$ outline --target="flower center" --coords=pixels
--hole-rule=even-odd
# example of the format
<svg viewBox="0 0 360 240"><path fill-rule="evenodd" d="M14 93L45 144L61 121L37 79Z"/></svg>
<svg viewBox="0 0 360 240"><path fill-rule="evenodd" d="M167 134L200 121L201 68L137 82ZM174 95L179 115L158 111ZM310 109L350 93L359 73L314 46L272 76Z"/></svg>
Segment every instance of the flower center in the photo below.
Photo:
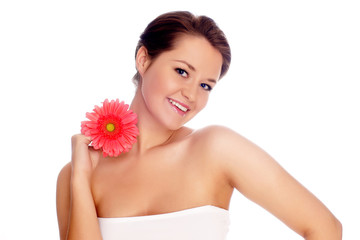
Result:
<svg viewBox="0 0 360 240"><path fill-rule="evenodd" d="M115 125L112 123L108 123L106 126L107 131L111 132L115 130Z"/></svg>

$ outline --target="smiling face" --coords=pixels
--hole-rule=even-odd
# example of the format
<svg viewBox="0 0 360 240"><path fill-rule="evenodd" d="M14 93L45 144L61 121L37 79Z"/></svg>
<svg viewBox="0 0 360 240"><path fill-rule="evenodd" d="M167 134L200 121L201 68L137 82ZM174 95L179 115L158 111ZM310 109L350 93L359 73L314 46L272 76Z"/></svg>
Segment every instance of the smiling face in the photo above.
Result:
<svg viewBox="0 0 360 240"><path fill-rule="evenodd" d="M177 40L173 49L160 54L157 58L151 61L146 54L146 49L142 49L138 54L137 67L142 77L141 86L139 86L146 108L152 117L161 124L174 131L179 128L191 119L205 107L211 90L216 84L220 76L222 63L222 56L219 51L212 46L205 38L191 35L182 35Z"/></svg>

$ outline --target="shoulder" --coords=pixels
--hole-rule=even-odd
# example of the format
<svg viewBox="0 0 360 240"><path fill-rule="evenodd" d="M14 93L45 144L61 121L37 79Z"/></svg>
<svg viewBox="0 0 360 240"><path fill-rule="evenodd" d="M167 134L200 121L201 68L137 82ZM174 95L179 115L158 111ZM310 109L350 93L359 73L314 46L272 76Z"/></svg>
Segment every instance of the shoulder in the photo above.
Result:
<svg viewBox="0 0 360 240"><path fill-rule="evenodd" d="M67 230L68 221L70 205L70 191L71 169L71 163L67 163L61 170L58 176L57 184L56 199L57 213L58 221L60 236L61 239L65 239Z"/></svg>
<svg viewBox="0 0 360 240"><path fill-rule="evenodd" d="M230 149L234 147L238 148L245 144L249 144L251 142L235 131L231 129L224 126L217 125L213 125L194 131L193 133L195 141L200 143L204 147L210 148L212 150L221 151L221 152L225 149Z"/></svg>
<svg viewBox="0 0 360 240"><path fill-rule="evenodd" d="M60 171L58 175L58 181L57 179L58 184L62 185L67 182L70 181L71 173L71 162L70 162L66 164Z"/></svg>
<svg viewBox="0 0 360 240"><path fill-rule="evenodd" d="M58 175L57 182L57 198L58 202L68 198L70 193L70 189L71 173L72 169L71 162L69 162L61 169Z"/></svg>
<svg viewBox="0 0 360 240"><path fill-rule="evenodd" d="M231 129L224 126L213 125L194 131L192 134L191 147L202 153L202 156L217 163L221 165L229 165L230 162L239 161L243 158L245 158L249 155L251 151L257 151L259 150L254 144L244 137L235 131Z"/></svg>
<svg viewBox="0 0 360 240"><path fill-rule="evenodd" d="M229 180L233 185L238 185L239 181L239 176L246 176L244 172L264 166L271 158L265 151L255 144L235 131L223 126L210 126L194 132L195 145L199 144L199 145L205 157L215 163L218 167L222 169Z"/></svg>
<svg viewBox="0 0 360 240"><path fill-rule="evenodd" d="M251 141L245 137L233 130L229 128L223 126L219 126L210 126L196 131L194 135L198 134L197 138L201 144L202 142L204 148L206 148L213 158L221 159L221 161L226 161L226 164L230 164L229 166L236 164L245 163L250 161L254 162L254 159L265 158L270 158L267 152Z"/></svg>

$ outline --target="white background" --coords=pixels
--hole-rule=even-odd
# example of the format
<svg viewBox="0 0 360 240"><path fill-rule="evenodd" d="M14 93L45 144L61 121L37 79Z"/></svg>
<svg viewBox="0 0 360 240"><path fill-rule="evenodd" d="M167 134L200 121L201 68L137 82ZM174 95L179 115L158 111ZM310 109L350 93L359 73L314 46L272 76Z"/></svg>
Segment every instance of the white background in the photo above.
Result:
<svg viewBox="0 0 360 240"><path fill-rule="evenodd" d="M0 115L1 154L0 177L0 239L58 239L58 234L55 203L56 180L58 172L70 159L70 137L80 131L80 122L85 119L85 113L107 98L112 99L118 98L130 103L135 89L130 81L134 73L134 51L139 36L148 22L160 14L172 10L189 10L193 13L212 17L225 32L232 47L233 61L229 72L213 91L207 109L187 125L197 128L212 124L220 124L230 127L260 146L272 155L279 163L329 207L332 212L341 220L344 228L344 239L360 239L359 227L360 139L360 86L360 8L355 1L322 1L318 0L292 1L209 1L133 1L129 2L113 1L14 1L0 2ZM228 239L302 239L273 216L236 192L230 205L231 225Z"/></svg>

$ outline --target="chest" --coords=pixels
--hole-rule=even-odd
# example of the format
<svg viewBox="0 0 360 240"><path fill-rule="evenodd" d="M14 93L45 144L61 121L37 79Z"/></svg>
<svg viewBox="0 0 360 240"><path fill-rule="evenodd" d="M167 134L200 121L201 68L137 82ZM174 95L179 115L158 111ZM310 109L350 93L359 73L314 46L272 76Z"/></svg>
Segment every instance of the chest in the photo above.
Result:
<svg viewBox="0 0 360 240"><path fill-rule="evenodd" d="M176 209L186 208L198 205L204 205L212 202L216 191L217 182L219 182L218 176L210 164L206 163L206 159L202 159L196 154L185 154L181 151L168 151L164 150L150 154L143 158L139 159L130 158L118 159L105 159L100 163L95 172L92 183L93 194L98 213L98 216L140 216L172 211Z"/></svg>

